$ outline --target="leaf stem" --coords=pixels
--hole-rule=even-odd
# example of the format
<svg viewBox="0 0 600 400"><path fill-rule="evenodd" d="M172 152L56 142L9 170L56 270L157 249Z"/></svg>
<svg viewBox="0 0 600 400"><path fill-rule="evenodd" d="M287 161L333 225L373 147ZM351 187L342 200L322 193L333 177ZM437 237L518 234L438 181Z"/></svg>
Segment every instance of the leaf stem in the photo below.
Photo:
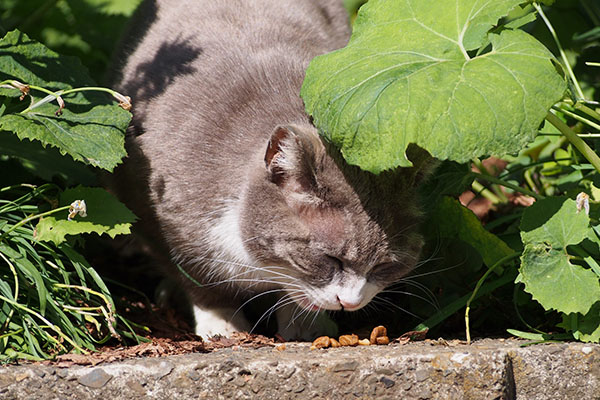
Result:
<svg viewBox="0 0 600 400"><path fill-rule="evenodd" d="M572 145L580 151L583 155L594 167L600 173L600 158L570 127L554 114L551 112L547 113L546 120L556 127L569 141Z"/></svg>
<svg viewBox="0 0 600 400"><path fill-rule="evenodd" d="M538 3L534 2L533 5L542 19L546 25L552 36L557 46L562 60L565 68L566 69L577 92L576 95L577 99L586 99L571 67L565 52L554 29L552 25L546 16L542 8Z"/></svg>
<svg viewBox="0 0 600 400"><path fill-rule="evenodd" d="M581 103L575 103L575 108L579 110L598 121L600 121L600 114L594 110Z"/></svg>
<svg viewBox="0 0 600 400"><path fill-rule="evenodd" d="M491 266L479 280L476 285L469 299L467 300L465 312L465 318L466 334L467 344L471 343L470 329L469 318L470 306L472 302L475 298L477 293L488 276L497 268L507 262L519 256L520 254L519 252L515 252L502 258L496 262L493 266Z"/></svg>
<svg viewBox="0 0 600 400"><path fill-rule="evenodd" d="M37 218L41 218L61 211L68 210L70 207L70 205L61 207L42 213L33 215L23 219L14 225L0 236L0 242L11 232L28 222Z"/></svg>
<svg viewBox="0 0 600 400"><path fill-rule="evenodd" d="M596 129L600 130L600 125L571 111L561 108L555 106L551 107L556 111L563 113L568 116L589 126L595 129Z"/></svg>
<svg viewBox="0 0 600 400"><path fill-rule="evenodd" d="M535 198L536 200L540 200L544 198L544 196L517 185L512 184L503 180L490 175L487 175L475 172L471 172L471 174L478 178L494 183L507 187L513 190Z"/></svg>
<svg viewBox="0 0 600 400"><path fill-rule="evenodd" d="M490 190L486 187L476 180L474 180L471 186L475 194L479 194L484 197L491 201L494 204L498 204L505 203Z"/></svg>

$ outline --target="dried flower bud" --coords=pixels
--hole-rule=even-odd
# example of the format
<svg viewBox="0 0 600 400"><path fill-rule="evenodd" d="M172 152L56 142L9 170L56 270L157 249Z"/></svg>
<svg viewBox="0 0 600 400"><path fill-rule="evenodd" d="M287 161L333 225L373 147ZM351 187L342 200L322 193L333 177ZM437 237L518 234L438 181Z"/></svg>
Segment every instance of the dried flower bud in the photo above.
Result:
<svg viewBox="0 0 600 400"><path fill-rule="evenodd" d="M25 96L29 94L30 90L30 86L28 85L15 80L11 80L13 81L10 81L10 87L11 87L15 88L21 91L21 94L20 98L21 102L25 97Z"/></svg>
<svg viewBox="0 0 600 400"><path fill-rule="evenodd" d="M59 106L59 108L55 113L56 116L58 116L62 115L62 111L65 107L65 103L61 96L57 96L56 99L57 102Z"/></svg>
<svg viewBox="0 0 600 400"><path fill-rule="evenodd" d="M366 338L364 339L359 340L358 344L362 346L367 346L371 345L371 343L369 339Z"/></svg>
<svg viewBox="0 0 600 400"><path fill-rule="evenodd" d="M580 192L577 196L576 199L577 209L577 213L579 213L582 209L585 211L586 215L589 215L589 209L590 211L589 202L589 195L584 192Z"/></svg>
<svg viewBox="0 0 600 400"><path fill-rule="evenodd" d="M82 217L86 217L87 215L87 211L86 204L84 200L76 200L70 205L68 218L69 222L71 220L78 214Z"/></svg>
<svg viewBox="0 0 600 400"><path fill-rule="evenodd" d="M125 96L117 92L113 92L113 97L115 97L119 102L119 106L125 110L129 111L132 108L131 99L129 96Z"/></svg>
<svg viewBox="0 0 600 400"><path fill-rule="evenodd" d="M336 348L341 347L341 345L336 339L332 338L330 338L330 345L332 348Z"/></svg>

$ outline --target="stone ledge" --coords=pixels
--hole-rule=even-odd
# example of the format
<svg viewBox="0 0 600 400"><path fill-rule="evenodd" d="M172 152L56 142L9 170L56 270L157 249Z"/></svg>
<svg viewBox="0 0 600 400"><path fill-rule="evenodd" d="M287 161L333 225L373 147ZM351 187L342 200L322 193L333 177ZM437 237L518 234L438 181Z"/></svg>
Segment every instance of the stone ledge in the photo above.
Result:
<svg viewBox="0 0 600 400"><path fill-rule="evenodd" d="M32 364L0 367L0 399L7 399L120 399L224 399L228 398L305 399L309 398L344 399L545 399L600 399L600 346L578 343L560 343L521 347L522 341L485 339L468 346L463 344L451 346L435 345L426 342L397 345L331 349L309 351L309 344L288 344L282 352L271 348L251 349L225 349L206 354L193 354L160 358L135 359L90 367L79 366L60 368Z"/></svg>

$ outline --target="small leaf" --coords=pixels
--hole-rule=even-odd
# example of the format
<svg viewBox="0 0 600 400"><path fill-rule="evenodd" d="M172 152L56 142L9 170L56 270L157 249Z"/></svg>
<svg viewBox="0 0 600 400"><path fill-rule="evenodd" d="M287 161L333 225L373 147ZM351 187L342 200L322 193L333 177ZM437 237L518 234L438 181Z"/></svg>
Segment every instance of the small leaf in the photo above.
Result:
<svg viewBox="0 0 600 400"><path fill-rule="evenodd" d="M437 158L465 162L475 157L516 153L535 137L538 128L552 105L562 97L566 89L565 80L556 72L552 55L539 41L523 31L506 29L498 33L488 33L499 20L520 4L523 0L438 0L426 1L404 0L371 0L360 9L351 40L346 48L313 59L307 71L301 94L308 112L324 137L340 148L347 162L376 173L399 166L412 165L405 153L409 144L414 143Z"/></svg>
<svg viewBox="0 0 600 400"><path fill-rule="evenodd" d="M571 257L567 251L567 246L580 243L590 235L589 218L584 212L578 212L575 200L557 197L538 201L524 212L521 224L521 235L525 248L521 261L519 281L525 284L525 290L547 310L554 309L561 312L586 314L592 305L600 299L600 284L597 276L593 271L571 263Z"/></svg>
<svg viewBox="0 0 600 400"><path fill-rule="evenodd" d="M57 244L64 242L66 235L74 235L85 233L107 234L111 237L121 234L129 234L131 225L136 219L135 215L130 211L111 194L100 188L88 188L80 186L61 193L60 206L69 205L76 200L84 199L87 204L87 217L83 218L79 216L72 220L68 221L68 210L62 215L53 215L43 218L36 227L37 239L43 241L51 241Z"/></svg>
<svg viewBox="0 0 600 400"><path fill-rule="evenodd" d="M5 112L0 118L0 129L15 132L20 139L39 140L44 146L49 145L58 148L62 154L68 154L74 159L111 171L126 154L124 148L124 134L132 115L119 107L108 93L86 92L79 92L62 97L67 105L61 116L57 116L58 105L54 101L41 105L26 112ZM79 61L72 57L61 56L17 31L11 31L0 42L2 49L0 53L0 80L11 79L55 91L95 85ZM32 89L29 94L35 103L46 97L46 93ZM30 98L26 98L19 110L23 111L30 102ZM21 93L15 89L14 94Z"/></svg>

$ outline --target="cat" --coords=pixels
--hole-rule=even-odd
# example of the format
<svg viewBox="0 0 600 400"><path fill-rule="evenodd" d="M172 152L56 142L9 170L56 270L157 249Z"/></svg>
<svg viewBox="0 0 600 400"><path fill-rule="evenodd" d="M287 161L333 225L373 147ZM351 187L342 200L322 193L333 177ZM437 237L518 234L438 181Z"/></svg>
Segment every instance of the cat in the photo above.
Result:
<svg viewBox="0 0 600 400"><path fill-rule="evenodd" d="M253 327L239 310L243 303L271 292L279 294L274 307L280 334L286 339L309 339L334 330L324 310L356 311L364 306L381 290L409 273L417 262L423 241L417 229L420 214L415 193L416 184L426 175L427 155L417 149L409 151L416 168L385 172L376 176L346 164L337 149L322 140L305 111L299 92L307 65L313 57L345 46L351 29L341 0L236 0L218 1L150 0L143 2L124 41L116 63L125 61L114 86L132 98L134 119L127 140L128 158L115 174L115 189L123 200L141 219L138 226L169 275L177 277L194 308L195 331L199 336L226 335Z"/></svg>

